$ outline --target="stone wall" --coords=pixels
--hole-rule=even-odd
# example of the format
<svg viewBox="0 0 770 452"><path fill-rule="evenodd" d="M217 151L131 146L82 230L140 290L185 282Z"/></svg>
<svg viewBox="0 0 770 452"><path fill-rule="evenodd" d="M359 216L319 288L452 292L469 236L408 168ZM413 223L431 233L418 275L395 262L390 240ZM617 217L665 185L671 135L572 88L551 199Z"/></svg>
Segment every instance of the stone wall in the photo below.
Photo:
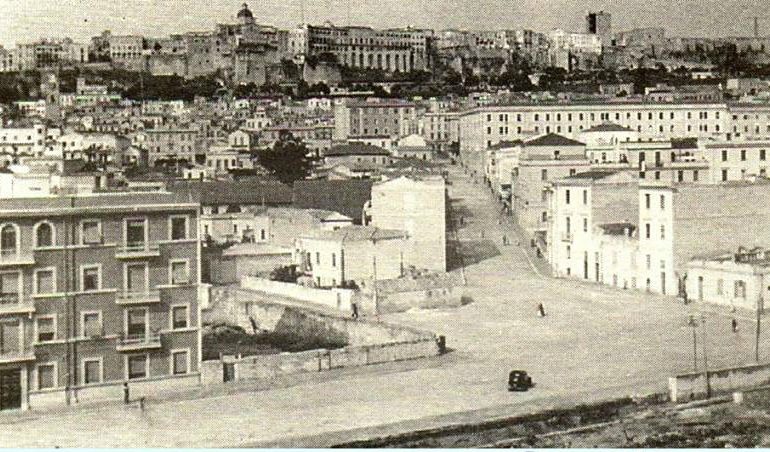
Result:
<svg viewBox="0 0 770 452"><path fill-rule="evenodd" d="M246 276L241 279L241 288L259 291L268 294L291 298L310 303L318 304L347 313L351 312L351 302L354 290L337 288L327 289L319 289L288 283L255 277Z"/></svg>
<svg viewBox="0 0 770 452"><path fill-rule="evenodd" d="M405 342L346 347L341 349L331 350L320 349L296 353L284 353L272 355L262 355L244 358L228 358L204 362L202 366L202 384L217 384L223 382L225 364L233 366L235 380L268 380L276 377L301 373L312 373L344 368L355 367L436 356L440 353L437 342L432 337L418 340Z"/></svg>

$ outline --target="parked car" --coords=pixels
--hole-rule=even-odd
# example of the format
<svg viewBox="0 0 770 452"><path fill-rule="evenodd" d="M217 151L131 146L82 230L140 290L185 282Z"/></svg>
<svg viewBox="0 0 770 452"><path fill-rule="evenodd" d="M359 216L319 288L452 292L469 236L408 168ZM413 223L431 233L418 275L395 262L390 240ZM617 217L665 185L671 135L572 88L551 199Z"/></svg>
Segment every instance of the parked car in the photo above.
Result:
<svg viewBox="0 0 770 452"><path fill-rule="evenodd" d="M508 387L509 391L526 391L534 386L532 379L525 370L514 370L509 373Z"/></svg>

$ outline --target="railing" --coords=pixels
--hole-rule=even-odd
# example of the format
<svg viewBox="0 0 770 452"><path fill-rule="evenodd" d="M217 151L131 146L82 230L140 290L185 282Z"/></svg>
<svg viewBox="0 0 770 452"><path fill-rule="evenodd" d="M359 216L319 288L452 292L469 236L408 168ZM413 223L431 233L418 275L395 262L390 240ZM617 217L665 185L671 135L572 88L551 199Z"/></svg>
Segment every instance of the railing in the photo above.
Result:
<svg viewBox="0 0 770 452"><path fill-rule="evenodd" d="M568 232L564 232L566 233L562 233L561 239L565 242L572 242L574 237L573 238L573 234Z"/></svg>
<svg viewBox="0 0 770 452"><path fill-rule="evenodd" d="M151 348L161 348L161 337L159 333L155 332L149 332L142 334L132 334L124 333L119 337L118 346L118 350L123 350L127 351Z"/></svg>
<svg viewBox="0 0 770 452"><path fill-rule="evenodd" d="M129 243L118 248L117 253L118 257L147 256L159 256L160 252L159 244L146 242L139 243Z"/></svg>
<svg viewBox="0 0 770 452"><path fill-rule="evenodd" d="M0 295L0 314L11 314L30 313L34 312L34 304L30 302L23 302L19 294L15 293L5 293Z"/></svg>
<svg viewBox="0 0 770 452"><path fill-rule="evenodd" d="M127 291L118 292L116 300L118 304L136 304L147 303L160 302L160 290L156 289L135 292Z"/></svg>

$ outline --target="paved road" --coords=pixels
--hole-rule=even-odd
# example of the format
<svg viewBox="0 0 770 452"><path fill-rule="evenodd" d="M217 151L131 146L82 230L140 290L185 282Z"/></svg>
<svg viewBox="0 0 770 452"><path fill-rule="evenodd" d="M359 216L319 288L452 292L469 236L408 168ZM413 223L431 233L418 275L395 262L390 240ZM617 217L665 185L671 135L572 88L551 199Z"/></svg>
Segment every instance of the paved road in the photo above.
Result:
<svg viewBox="0 0 770 452"><path fill-rule="evenodd" d="M692 368L692 334L685 321L686 308L670 299L538 276L507 223L498 224L498 207L486 188L471 183L453 168L451 192L466 223L459 233L466 255L467 294L474 302L452 310L413 311L384 318L445 334L453 352L424 367L383 367L383 373L367 370L341 375L339 379L320 382L304 382L288 388L224 395L217 397L152 404L144 411L114 407L38 417L25 417L0 428L0 444L9 446L118 447L178 447L276 444L314 446L321 437L302 440L311 435L350 439L366 434L392 432L493 415L514 414L563 403L664 390L668 374ZM747 362L753 355L752 325L743 322L739 334L732 334L728 317L711 316L707 321L710 365ZM505 387L507 372L513 368L528 369L538 386L528 393L508 393ZM536 317L536 305L543 301L548 315L544 318ZM502 246L502 234L510 235L515 246ZM770 344L764 342L763 354L770 357ZM15 421L12 416L0 417L0 423Z"/></svg>

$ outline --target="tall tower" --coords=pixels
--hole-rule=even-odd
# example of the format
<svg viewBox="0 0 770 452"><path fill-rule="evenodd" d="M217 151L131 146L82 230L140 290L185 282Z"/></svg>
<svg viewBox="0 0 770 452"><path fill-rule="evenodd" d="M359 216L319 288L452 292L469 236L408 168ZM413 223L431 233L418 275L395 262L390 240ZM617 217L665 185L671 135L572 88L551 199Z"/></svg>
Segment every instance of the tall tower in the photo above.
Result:
<svg viewBox="0 0 770 452"><path fill-rule="evenodd" d="M586 33L598 35L601 40L604 47L610 44L612 36L611 14L603 11L597 12L589 12L586 18Z"/></svg>
<svg viewBox="0 0 770 452"><path fill-rule="evenodd" d="M238 21L243 25L253 25L255 22L253 15L245 2L239 12L238 11L237 17Z"/></svg>

